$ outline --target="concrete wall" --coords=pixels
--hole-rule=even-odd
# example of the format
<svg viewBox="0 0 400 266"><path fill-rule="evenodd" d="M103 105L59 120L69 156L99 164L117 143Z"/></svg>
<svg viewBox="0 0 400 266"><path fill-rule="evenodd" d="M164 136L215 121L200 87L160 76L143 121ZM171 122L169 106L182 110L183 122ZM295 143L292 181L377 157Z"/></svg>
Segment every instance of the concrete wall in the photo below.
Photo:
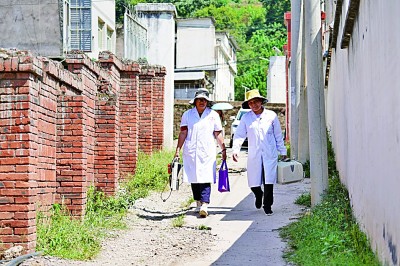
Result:
<svg viewBox="0 0 400 266"><path fill-rule="evenodd" d="M135 6L135 11L139 21L143 25L147 28L148 36L148 57L147 59L150 64L156 64L165 66L166 70L164 100L165 107L164 120L164 147L167 148L172 149L173 143L173 116L174 94L174 69L175 47L175 19L177 15L175 6L171 4L139 4Z"/></svg>
<svg viewBox="0 0 400 266"><path fill-rule="evenodd" d="M215 96L215 100L220 101L234 101L234 78L237 72L236 61L236 51L234 51L233 46L228 37L228 34L224 32L220 32L216 34L216 46L215 51L218 68L216 72L216 79L215 81L216 85Z"/></svg>
<svg viewBox="0 0 400 266"><path fill-rule="evenodd" d="M286 60L285 56L271 56L270 59L268 72L267 79L267 98L270 103L286 103L286 72L285 68Z"/></svg>
<svg viewBox="0 0 400 266"><path fill-rule="evenodd" d="M216 41L214 21L210 18L196 18L191 19L177 19L177 40L176 47L177 51L176 58L176 69L184 68L205 69L209 70L215 68L216 60L216 55L215 51Z"/></svg>
<svg viewBox="0 0 400 266"><path fill-rule="evenodd" d="M0 3L0 27L1 31L0 38L0 47L5 48L14 48L33 51L31 52L37 55L48 56L60 56L62 53L62 33L60 23L59 0L44 0L40 1L34 0L15 1L11 0L2 0Z"/></svg>
<svg viewBox="0 0 400 266"><path fill-rule="evenodd" d="M337 164L341 179L346 185L349 191L354 212L361 226L366 232L371 241L372 247L387 265L400 265L400 195L399 191L400 183L399 175L400 171L399 159L400 155L400 92L399 88L400 80L400 66L398 62L400 55L400 34L397 30L400 26L398 15L400 11L400 2L395 0L377 1L361 1L348 48L342 50L340 47L349 4L348 0L342 4L343 9L340 15L340 22L336 49L332 49L331 65L328 85L326 93L327 97L326 113L327 117L327 126L331 136L335 151ZM331 23L334 19L328 16L327 23ZM327 3L332 4L333 0Z"/></svg>

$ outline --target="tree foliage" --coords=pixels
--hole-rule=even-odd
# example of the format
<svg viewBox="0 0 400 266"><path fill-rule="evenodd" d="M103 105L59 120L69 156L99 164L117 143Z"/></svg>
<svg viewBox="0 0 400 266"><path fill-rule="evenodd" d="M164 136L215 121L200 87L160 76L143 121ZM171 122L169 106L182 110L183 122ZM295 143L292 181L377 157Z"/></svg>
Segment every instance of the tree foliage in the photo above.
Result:
<svg viewBox="0 0 400 266"><path fill-rule="evenodd" d="M286 37L284 29L280 24L276 23L267 26L266 28L255 31L247 44L248 48L239 52L238 56L239 60L238 65L238 73L235 82L235 100L244 100L244 94L247 88L252 89L258 89L262 95L266 95L267 72L269 65L269 57L277 55L283 55L281 54L277 54L272 47L276 47L282 50L282 46L286 41Z"/></svg>
<svg viewBox="0 0 400 266"><path fill-rule="evenodd" d="M278 23L284 25L284 13L291 10L291 1L289 0L260 0L260 1L263 5L265 7L266 11L265 15L267 24Z"/></svg>

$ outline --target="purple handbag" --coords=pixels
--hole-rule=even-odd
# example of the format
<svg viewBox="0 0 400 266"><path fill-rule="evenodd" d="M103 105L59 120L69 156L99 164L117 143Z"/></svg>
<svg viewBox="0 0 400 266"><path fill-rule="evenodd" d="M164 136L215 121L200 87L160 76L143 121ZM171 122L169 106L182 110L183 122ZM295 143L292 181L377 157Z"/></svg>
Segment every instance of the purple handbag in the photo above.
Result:
<svg viewBox="0 0 400 266"><path fill-rule="evenodd" d="M226 160L223 160L221 166L219 170L218 187L218 191L221 192L229 192L230 190L229 180L228 175L228 170L226 162Z"/></svg>

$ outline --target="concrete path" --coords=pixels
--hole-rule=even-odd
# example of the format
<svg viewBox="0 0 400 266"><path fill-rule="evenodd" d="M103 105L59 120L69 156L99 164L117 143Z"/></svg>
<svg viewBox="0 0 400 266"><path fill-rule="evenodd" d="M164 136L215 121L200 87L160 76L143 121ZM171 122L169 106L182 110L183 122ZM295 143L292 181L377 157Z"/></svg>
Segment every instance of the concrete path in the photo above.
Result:
<svg viewBox="0 0 400 266"><path fill-rule="evenodd" d="M211 202L209 208L209 216L205 218L200 218L193 212L186 213L185 224L189 226L196 226L203 225L211 227L212 233L218 237L217 244L211 247L211 251L207 251L205 255L195 260L177 262L176 265L196 265L200 266L209 265L235 265L270 266L274 265L278 266L289 265L282 257L286 245L279 236L278 229L294 221L302 211L300 206L293 204L297 197L306 192L310 191L310 184L309 179L296 183L274 186L274 203L273 208L274 214L270 216L265 215L263 209L255 209L254 204L254 197L247 185L247 172L237 171L246 168L247 150L243 149L240 154L240 160L237 164L232 161L231 154L231 149L228 149L228 168L234 172L229 174L231 191L223 193L218 192L216 183L212 188Z"/></svg>

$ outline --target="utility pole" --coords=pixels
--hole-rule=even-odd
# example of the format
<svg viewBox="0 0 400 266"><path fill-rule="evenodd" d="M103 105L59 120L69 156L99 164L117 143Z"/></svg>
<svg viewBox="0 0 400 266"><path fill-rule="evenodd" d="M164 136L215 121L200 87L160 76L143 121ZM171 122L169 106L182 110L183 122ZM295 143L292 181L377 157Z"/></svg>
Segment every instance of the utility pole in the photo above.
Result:
<svg viewBox="0 0 400 266"><path fill-rule="evenodd" d="M300 28L300 24L301 0L291 0L291 51L290 74L290 95L289 99L290 109L289 116L290 114L290 131L289 129L290 137L290 152L292 158L298 159L298 145L299 123L298 109L299 99L299 91L298 75L300 75L299 70L299 62L300 56L298 47L299 41Z"/></svg>
<svg viewBox="0 0 400 266"><path fill-rule="evenodd" d="M309 132L310 156L311 193L311 199L312 207L320 203L322 199L322 195L328 186L327 148L325 113L324 94L323 87L322 54L321 23L321 13L320 0L305 0L305 39L306 43L307 87L308 110Z"/></svg>
<svg viewBox="0 0 400 266"><path fill-rule="evenodd" d="M310 160L309 147L309 135L308 112L307 92L306 87L306 78L305 45L305 31L304 0L301 1L301 6L299 42L299 53L298 51L300 57L298 61L298 71L296 74L297 81L299 85L299 98L298 117L299 121L298 148L298 159L301 163L305 163Z"/></svg>

